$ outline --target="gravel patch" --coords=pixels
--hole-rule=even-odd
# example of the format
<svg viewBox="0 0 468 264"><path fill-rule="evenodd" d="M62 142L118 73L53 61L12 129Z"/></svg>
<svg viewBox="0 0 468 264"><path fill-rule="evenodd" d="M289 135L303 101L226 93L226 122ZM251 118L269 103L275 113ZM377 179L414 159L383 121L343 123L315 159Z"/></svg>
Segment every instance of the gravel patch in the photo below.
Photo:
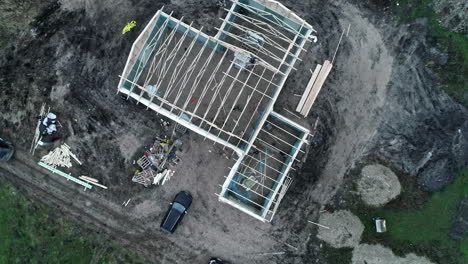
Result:
<svg viewBox="0 0 468 264"><path fill-rule="evenodd" d="M359 244L364 227L359 218L347 210L341 210L330 213L327 212L321 215L319 219L319 223L330 228L330 229L323 228L319 228L317 236L320 239L331 245L333 248L354 247Z"/></svg>
<svg viewBox="0 0 468 264"><path fill-rule="evenodd" d="M364 167L361 172L361 176L358 182L358 190L360 194L363 201L367 204L373 206L381 206L387 203L399 195L401 191L401 186L399 181L397 177L393 172L393 171L386 167L378 164L373 165L369 165Z"/></svg>

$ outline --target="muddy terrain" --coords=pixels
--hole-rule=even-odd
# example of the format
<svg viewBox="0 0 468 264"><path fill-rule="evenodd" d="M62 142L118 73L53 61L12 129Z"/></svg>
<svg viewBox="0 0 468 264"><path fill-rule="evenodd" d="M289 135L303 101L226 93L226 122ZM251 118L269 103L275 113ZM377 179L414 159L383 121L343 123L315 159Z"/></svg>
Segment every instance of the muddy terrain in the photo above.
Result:
<svg viewBox="0 0 468 264"><path fill-rule="evenodd" d="M117 94L117 85L133 41L158 9L173 11L175 17L194 22L195 28L203 26L206 33L214 35L223 14L214 1L113 1L65 1L59 2L50 1L30 25L31 29L7 41L0 54L0 135L16 144L17 152L12 162L0 165L0 174L33 197L55 208L57 212L83 223L84 227L109 234L155 263L206 263L211 256L219 256L234 263L290 263L326 263L315 235L318 229L306 220L317 220L320 209L335 195L348 171L364 157L377 157L410 177L416 178L420 187L429 191L440 190L454 179L456 170L468 165L468 110L456 103L437 86L437 75L426 66L426 61L434 56L444 56L439 52L429 52L430 46L426 41L427 21L421 20L409 25L401 25L388 11L387 1L377 1L364 4L359 1L281 1L316 28L319 42L309 46L297 68L289 78L275 106L275 111L291 117L284 109L294 110L298 100L293 94L302 94L311 75L303 73L324 60L332 58L342 32L351 29L344 37L334 62L334 67L307 120L311 127L319 117L317 129L307 158L292 174L294 181L271 224L264 224L217 200L216 195L230 165L222 159L223 149L193 132L184 135L180 163L173 178L164 186L147 188L131 182L131 176L137 168L133 163L155 136L168 133L160 124L161 116ZM94 189L85 191L80 187L37 166L37 161L51 149L39 147L33 157L29 152L40 107L45 101L60 120L62 141L68 143L85 164L71 168L72 175L90 175L108 186L108 190ZM190 189L195 198L192 208L177 232L169 236L158 231L160 220L173 196L182 189ZM122 28L133 19L138 26L122 36ZM133 199L126 208L120 205L129 198Z"/></svg>

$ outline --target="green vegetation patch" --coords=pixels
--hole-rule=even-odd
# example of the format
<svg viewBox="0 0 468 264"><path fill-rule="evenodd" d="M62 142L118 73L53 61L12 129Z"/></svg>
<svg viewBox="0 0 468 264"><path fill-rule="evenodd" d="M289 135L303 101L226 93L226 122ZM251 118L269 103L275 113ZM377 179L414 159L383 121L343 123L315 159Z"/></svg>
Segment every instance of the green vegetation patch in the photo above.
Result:
<svg viewBox="0 0 468 264"><path fill-rule="evenodd" d="M453 218L456 213L459 203L463 198L468 196L468 168L465 168L452 184L447 187L444 191L434 193L424 205L413 208L398 209L397 205L409 195L407 190L398 201L393 202L382 208L370 208L361 204L354 210L361 219L365 225L365 230L363 236L363 242L373 242L383 244L393 249L396 254L403 255L412 252L427 256L438 263L468 263L468 238L461 242L450 239L449 234ZM387 221L388 232L384 233L376 233L374 223L372 219L377 216L382 217ZM403 185L404 189L408 185ZM415 190L408 190L412 192Z"/></svg>
<svg viewBox="0 0 468 264"><path fill-rule="evenodd" d="M66 219L56 216L44 205L36 201L32 201L20 193L9 184L0 178L0 263L46 263L50 264L57 263L137 263L145 263L142 259L133 255L106 239L98 238L93 233L88 233Z"/></svg>
<svg viewBox="0 0 468 264"><path fill-rule="evenodd" d="M409 23L418 18L427 18L430 26L430 41L445 47L450 59L446 65L433 67L439 74L440 78L440 82L443 86L445 91L457 101L468 108L468 35L459 33L451 32L439 23L439 17L432 7L433 0L400 0L399 5L396 10L403 23ZM429 60L428 65L433 64Z"/></svg>
<svg viewBox="0 0 468 264"><path fill-rule="evenodd" d="M323 255L326 256L327 262L329 264L344 264L349 263L352 258L352 248L334 248L328 245L326 244L328 243L323 243L322 250Z"/></svg>

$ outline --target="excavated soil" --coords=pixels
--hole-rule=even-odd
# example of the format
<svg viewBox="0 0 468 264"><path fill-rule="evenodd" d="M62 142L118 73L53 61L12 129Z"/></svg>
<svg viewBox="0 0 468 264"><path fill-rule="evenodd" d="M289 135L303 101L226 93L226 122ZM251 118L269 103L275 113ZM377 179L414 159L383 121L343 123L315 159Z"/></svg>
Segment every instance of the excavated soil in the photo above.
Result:
<svg viewBox="0 0 468 264"><path fill-rule="evenodd" d="M306 70L294 72L289 78L275 107L275 111L290 116L284 109L294 109L299 99L291 94L301 94L310 76L308 69L332 57L341 33L351 24L349 33L344 37L334 63L334 67L313 108L312 114L305 120L311 127L319 117L317 130L306 161L291 174L294 180L272 224L263 224L229 206L219 203L215 195L230 165L223 157L223 150L191 132L183 138L183 158L170 182L162 187L146 188L131 182L131 176L137 167L131 163L154 137L166 133L159 123L161 117L141 106L125 100L116 94L119 78L133 42L154 13L163 6L177 18L184 16L184 21L194 21L193 25L213 35L221 21L216 18L222 13L213 1L154 1L142 0L94 1L75 1L51 2L31 24L31 30L10 39L0 51L0 135L16 144L17 152L12 162L0 165L0 174L32 197L49 205L58 212L82 223L84 227L109 234L156 263L205 263L213 255L238 263L325 263L315 236L316 227L306 221L317 219L320 207L328 202L340 187L344 176L362 156L375 155L411 177L417 178L419 185L428 190L439 190L452 181L457 169L468 165L468 111L456 103L434 84L437 77L424 63L428 59L427 24L424 20L411 25L400 25L387 10L388 1L361 2L357 1L281 1L316 28L319 41L308 48L297 68ZM45 101L60 120L62 138L84 162L83 166L75 166L69 171L74 175L88 175L97 178L110 188L106 190L95 189L84 192L81 188L38 167L35 162L49 150L41 147L33 158L28 152L40 106ZM194 196L194 204L177 233L169 236L158 231L159 222L175 193L188 188ZM133 20L137 21L137 27L125 35L120 34L123 26ZM129 198L133 198L126 208L120 205ZM264 254L272 252L285 252L280 254Z"/></svg>

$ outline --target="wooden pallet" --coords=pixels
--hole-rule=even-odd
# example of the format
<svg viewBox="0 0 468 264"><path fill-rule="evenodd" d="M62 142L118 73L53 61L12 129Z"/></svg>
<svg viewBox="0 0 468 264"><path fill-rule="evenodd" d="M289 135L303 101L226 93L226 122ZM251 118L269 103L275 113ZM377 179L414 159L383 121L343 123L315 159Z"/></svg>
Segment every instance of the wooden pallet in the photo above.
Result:
<svg viewBox="0 0 468 264"><path fill-rule="evenodd" d="M151 162L145 155L141 157L141 158L137 160L137 164L144 170L151 166L152 163Z"/></svg>

